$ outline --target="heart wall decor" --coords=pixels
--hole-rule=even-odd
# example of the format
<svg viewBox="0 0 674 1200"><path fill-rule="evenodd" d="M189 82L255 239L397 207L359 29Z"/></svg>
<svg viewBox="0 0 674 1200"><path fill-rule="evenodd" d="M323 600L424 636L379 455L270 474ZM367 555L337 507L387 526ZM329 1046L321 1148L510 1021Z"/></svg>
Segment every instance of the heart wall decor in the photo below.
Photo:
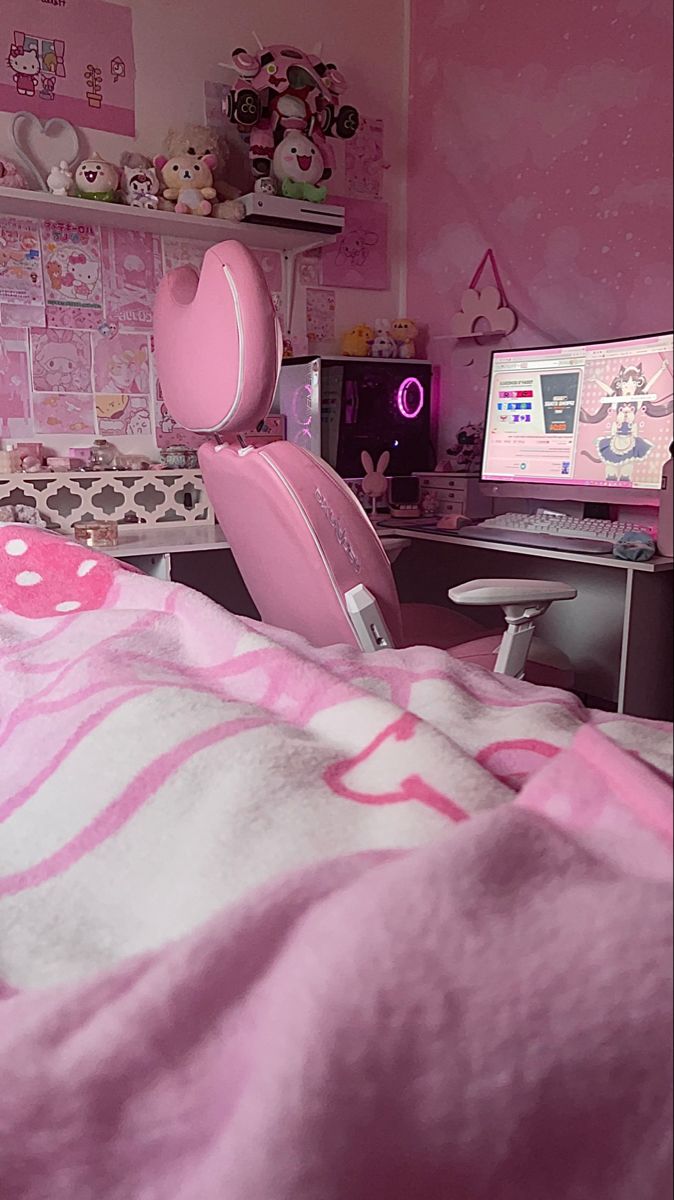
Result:
<svg viewBox="0 0 674 1200"><path fill-rule="evenodd" d="M46 179L54 165L64 161L71 167L75 166L82 157L79 131L62 117L52 117L43 122L31 112L21 111L14 115L11 126L11 134L17 156L29 174L30 183L38 190L48 191Z"/></svg>

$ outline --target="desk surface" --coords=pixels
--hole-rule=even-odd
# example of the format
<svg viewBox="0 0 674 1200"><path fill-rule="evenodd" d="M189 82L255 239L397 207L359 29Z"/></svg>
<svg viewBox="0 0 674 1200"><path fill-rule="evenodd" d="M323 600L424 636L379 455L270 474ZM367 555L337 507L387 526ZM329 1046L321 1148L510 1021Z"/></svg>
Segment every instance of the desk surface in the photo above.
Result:
<svg viewBox="0 0 674 1200"><path fill-rule="evenodd" d="M416 528L401 521L399 531L400 537L443 543L458 548L465 546L503 553L589 564L616 569L629 570L651 573L674 570L674 559L657 556L646 562L635 562L614 558L611 554L603 555L582 554L556 549L517 545L513 543L494 542L476 537L460 536L450 532ZM398 532L397 522L395 528L390 525L380 526L380 537L385 529L388 535Z"/></svg>
<svg viewBox="0 0 674 1200"><path fill-rule="evenodd" d="M229 545L220 527L216 525L164 525L146 526L132 525L119 527L119 541L117 547L100 547L113 556L128 558L146 555L155 555L228 549Z"/></svg>
<svg viewBox="0 0 674 1200"><path fill-rule="evenodd" d="M221 528L217 525L174 525L164 524L159 526L148 526L132 525L119 527L119 541L117 546L100 548L114 557L133 558L133 557L229 549L229 544ZM398 536L396 531L385 532L381 531L380 539L385 549L398 548L401 542L406 543L406 534L402 530Z"/></svg>

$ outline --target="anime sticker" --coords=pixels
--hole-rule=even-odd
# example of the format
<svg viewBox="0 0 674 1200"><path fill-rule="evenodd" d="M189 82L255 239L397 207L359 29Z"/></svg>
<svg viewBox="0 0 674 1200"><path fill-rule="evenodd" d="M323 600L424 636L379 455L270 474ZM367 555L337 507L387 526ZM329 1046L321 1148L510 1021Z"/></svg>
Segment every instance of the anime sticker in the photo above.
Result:
<svg viewBox="0 0 674 1200"><path fill-rule="evenodd" d="M154 235L130 230L110 229L102 231L102 255L105 285L105 300L106 320L112 327L130 330L151 331L154 296L162 273L161 255L159 238Z"/></svg>
<svg viewBox="0 0 674 1200"><path fill-rule="evenodd" d="M67 329L32 329L30 335L32 383L33 391L42 392L52 391L61 393L72 392L82 393L91 391L91 346L89 336L84 332Z"/></svg>
<svg viewBox="0 0 674 1200"><path fill-rule="evenodd" d="M91 226L49 222L44 222L42 228L42 240L45 294L48 326L65 328L96 329L103 318L102 266L99 230Z"/></svg>
<svg viewBox="0 0 674 1200"><path fill-rule="evenodd" d="M0 11L0 110L12 112L28 111L45 120L56 114L75 125L135 136L134 93L134 61L131 12L129 7L100 0L2 0Z"/></svg>

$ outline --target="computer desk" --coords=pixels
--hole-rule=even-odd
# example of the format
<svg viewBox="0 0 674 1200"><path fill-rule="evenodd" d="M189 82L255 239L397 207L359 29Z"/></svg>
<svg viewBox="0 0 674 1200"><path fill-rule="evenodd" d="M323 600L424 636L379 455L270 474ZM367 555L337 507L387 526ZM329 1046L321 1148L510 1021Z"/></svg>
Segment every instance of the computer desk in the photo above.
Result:
<svg viewBox="0 0 674 1200"><path fill-rule="evenodd" d="M658 556L645 563L634 563L604 555L589 555L502 543L416 528L413 523L397 526L395 530L412 544L395 562L395 574L402 600L447 604L447 589L475 578L542 578L565 582L577 589L578 595L574 602L554 604L538 623L539 634L563 650L575 666L577 690L593 703L615 707L619 713L665 720L672 720L672 669L673 641L672 588L674 560ZM471 616L492 628L504 624L501 610L471 610ZM386 525L387 537L394 531Z"/></svg>

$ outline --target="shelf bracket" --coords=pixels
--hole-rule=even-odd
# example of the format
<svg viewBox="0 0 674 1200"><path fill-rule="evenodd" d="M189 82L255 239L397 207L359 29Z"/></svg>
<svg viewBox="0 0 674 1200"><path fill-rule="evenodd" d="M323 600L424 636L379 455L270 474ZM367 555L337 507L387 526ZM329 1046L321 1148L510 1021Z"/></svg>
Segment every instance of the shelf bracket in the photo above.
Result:
<svg viewBox="0 0 674 1200"><path fill-rule="evenodd" d="M299 256L321 247L327 243L324 237L320 240L314 241L296 249L284 249L282 253L282 299L285 325L284 333L289 340L292 336L293 314L295 303L297 287L297 260Z"/></svg>

